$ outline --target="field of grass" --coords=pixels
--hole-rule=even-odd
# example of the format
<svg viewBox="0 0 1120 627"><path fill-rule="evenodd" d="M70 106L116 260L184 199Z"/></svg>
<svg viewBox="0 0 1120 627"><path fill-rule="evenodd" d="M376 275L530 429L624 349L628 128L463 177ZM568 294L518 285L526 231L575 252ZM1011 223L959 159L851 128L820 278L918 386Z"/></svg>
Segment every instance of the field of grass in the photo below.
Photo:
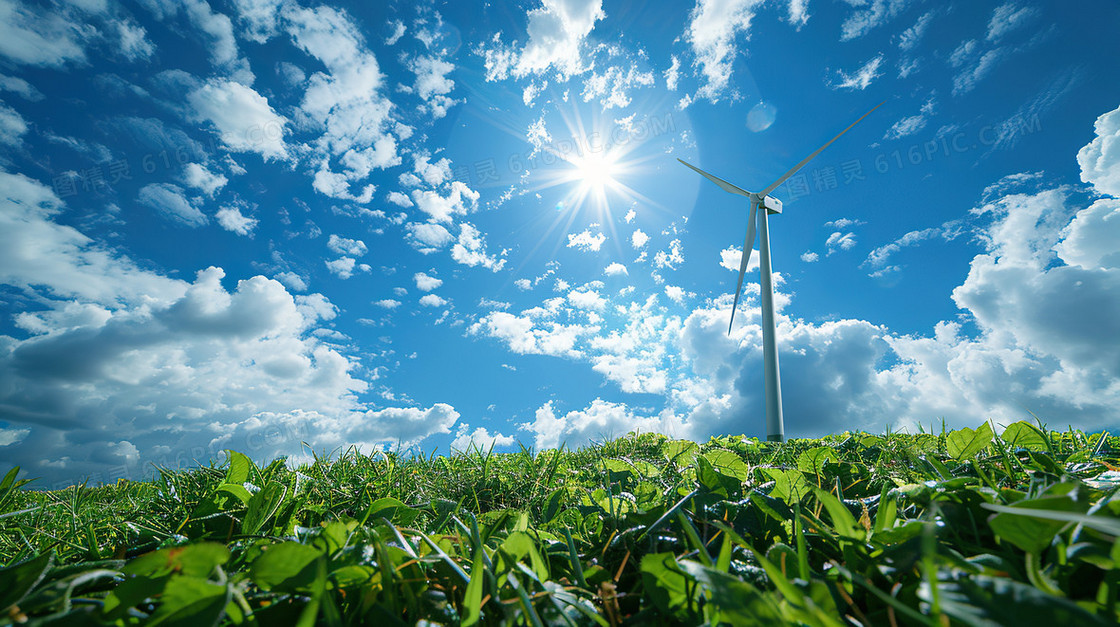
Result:
<svg viewBox="0 0 1120 627"><path fill-rule="evenodd" d="M715 624L896 625L1110 625L1120 620L1120 477L1116 437L1044 430L1021 421L995 437L989 425L937 434L852 433L774 445L740 437L715 438L701 445L644 433L581 449L499 454L475 450L450 457L343 452L293 471L281 459L262 468L236 452L220 467L161 473L154 481L40 492L9 473L0 490L0 623L151 625L579 625Z"/></svg>

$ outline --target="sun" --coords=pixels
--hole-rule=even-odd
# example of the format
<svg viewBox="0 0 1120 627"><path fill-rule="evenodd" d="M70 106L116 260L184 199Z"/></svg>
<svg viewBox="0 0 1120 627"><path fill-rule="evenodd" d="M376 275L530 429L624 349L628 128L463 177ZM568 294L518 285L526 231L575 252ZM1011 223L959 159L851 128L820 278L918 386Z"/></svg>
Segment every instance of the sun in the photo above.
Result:
<svg viewBox="0 0 1120 627"><path fill-rule="evenodd" d="M606 150L600 150L595 152L588 152L583 155L572 158L570 162L573 169L572 177L582 187L581 191L599 194L612 187L617 185L616 177L620 169L617 163L617 157Z"/></svg>

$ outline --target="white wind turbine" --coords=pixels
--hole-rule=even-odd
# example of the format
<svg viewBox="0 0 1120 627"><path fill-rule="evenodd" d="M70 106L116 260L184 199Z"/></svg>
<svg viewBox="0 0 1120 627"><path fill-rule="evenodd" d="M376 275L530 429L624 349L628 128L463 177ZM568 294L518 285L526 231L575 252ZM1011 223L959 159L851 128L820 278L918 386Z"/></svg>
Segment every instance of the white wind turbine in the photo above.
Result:
<svg viewBox="0 0 1120 627"><path fill-rule="evenodd" d="M772 287L772 279L767 215L782 213L782 204L780 200L768 195L807 164L832 143L884 103L874 107L760 192L752 193L679 159L681 163L709 179L727 192L750 198L749 217L728 333L730 334L755 236L756 222L760 240L760 274L766 410L767 440L779 442L784 441L784 427L782 407L780 377L776 345ZM757 212L758 206L764 207L767 211Z"/></svg>

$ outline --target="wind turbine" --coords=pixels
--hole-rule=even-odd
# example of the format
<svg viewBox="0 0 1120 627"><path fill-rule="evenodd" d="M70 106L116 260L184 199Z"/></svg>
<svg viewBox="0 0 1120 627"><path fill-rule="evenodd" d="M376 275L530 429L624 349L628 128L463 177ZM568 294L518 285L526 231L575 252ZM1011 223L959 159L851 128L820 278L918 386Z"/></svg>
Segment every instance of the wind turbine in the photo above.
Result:
<svg viewBox="0 0 1120 627"><path fill-rule="evenodd" d="M783 213L781 200L768 195L864 118L882 105L885 101L870 110L760 192L752 193L696 167L680 159L678 161L712 181L725 191L749 198L750 204L748 223L728 333L730 335L746 269L754 243L756 223L760 241L760 276L766 410L767 440L779 442L784 441L784 426L781 396L781 389L773 306L772 279L767 215ZM759 206L767 211L757 212Z"/></svg>

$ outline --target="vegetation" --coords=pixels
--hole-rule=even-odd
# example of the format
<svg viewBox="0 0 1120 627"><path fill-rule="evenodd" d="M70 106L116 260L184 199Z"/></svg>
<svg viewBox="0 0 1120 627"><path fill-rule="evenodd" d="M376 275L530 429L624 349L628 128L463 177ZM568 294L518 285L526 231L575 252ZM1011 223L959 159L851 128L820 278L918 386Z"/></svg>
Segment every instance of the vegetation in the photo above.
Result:
<svg viewBox="0 0 1120 627"><path fill-rule="evenodd" d="M195 625L517 624L544 625L706 624L913 625L1115 624L1120 617L1120 483L1113 437L1049 431L1021 421L995 437L989 424L939 434L853 433L774 445L740 437L717 437L701 445L642 433L582 449L496 454L475 450L449 457L346 453L290 470L281 459L261 468L235 451L221 467L159 473L154 481L34 492L12 471L0 487L0 622L40 624Z"/></svg>

